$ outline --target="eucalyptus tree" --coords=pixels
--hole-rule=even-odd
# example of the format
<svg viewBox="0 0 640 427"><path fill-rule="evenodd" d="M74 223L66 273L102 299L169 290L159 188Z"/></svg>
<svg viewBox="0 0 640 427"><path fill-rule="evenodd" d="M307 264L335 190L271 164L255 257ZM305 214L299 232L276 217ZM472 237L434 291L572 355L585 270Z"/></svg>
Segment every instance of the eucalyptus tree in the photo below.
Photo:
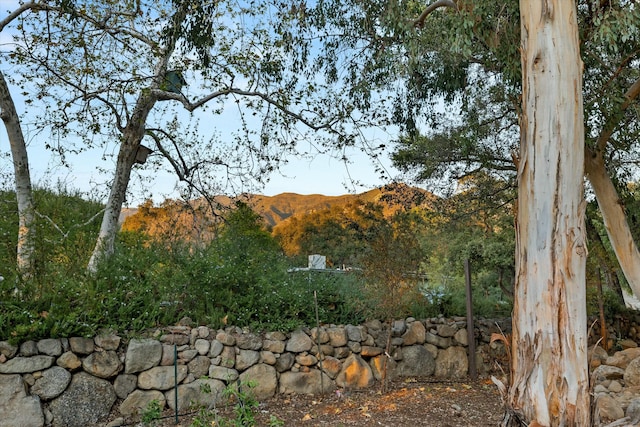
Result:
<svg viewBox="0 0 640 427"><path fill-rule="evenodd" d="M406 143L423 142L411 148L418 154L427 146L425 177L433 178L444 173L459 178L487 167L517 175L519 187L513 346L513 376L507 399L508 409L505 425L533 424L546 425L588 425L590 417L586 357L585 261L583 175L586 171L603 211L621 214L620 204L607 202L615 193L614 187L605 185L610 179L598 158L608 161L611 174L625 161L635 161L633 142L638 129L635 121L620 121L630 118L636 97L638 10L632 2L604 2L516 1L499 2L438 0L428 5L417 2L346 2L320 1L310 14L318 26L332 28L319 38L325 47L322 57L314 63L327 74L345 82L364 107L375 91L391 93L393 118L401 127ZM624 243L634 257L639 255L631 239L618 229L627 227L623 217L617 216L615 226L606 224L614 246ZM419 130L431 125L435 131L420 141ZM631 284L636 280L632 271L627 278ZM618 253L621 265L629 262ZM463 114L446 115L446 109ZM620 142L610 138L616 131ZM632 285L639 295L640 286Z"/></svg>
<svg viewBox="0 0 640 427"><path fill-rule="evenodd" d="M133 170L145 141L180 179L204 194L215 178L232 179L234 173L261 179L278 167L278 163L297 150L297 142L305 139L308 130L319 148L328 150L353 142L349 122L358 121L349 108L329 109L334 103L331 91L322 91L322 97L316 97L323 85L321 80L305 80L290 71L291 65L283 52L288 40L279 33L271 17L289 19L272 11L267 2L149 1L127 2L105 0L82 2L65 2L71 21L55 13L34 13L23 16L20 24L21 36L13 57L36 88L31 100L45 109L39 121L47 126L60 142L50 146L59 153L99 146L117 151L114 175L96 246L87 267L94 272L98 263L113 252L119 217ZM212 131L206 140L190 121L197 110L208 127L234 126L237 131L231 141L218 141ZM219 115L230 108L238 111L237 123L230 124ZM70 143L75 137L82 141L76 147Z"/></svg>

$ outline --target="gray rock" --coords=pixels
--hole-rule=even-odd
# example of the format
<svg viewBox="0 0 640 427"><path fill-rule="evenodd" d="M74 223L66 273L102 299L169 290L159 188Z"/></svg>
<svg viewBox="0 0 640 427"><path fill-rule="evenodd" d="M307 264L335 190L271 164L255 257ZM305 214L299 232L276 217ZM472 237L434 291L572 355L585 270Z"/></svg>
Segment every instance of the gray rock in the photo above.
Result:
<svg viewBox="0 0 640 427"><path fill-rule="evenodd" d="M277 360L275 365L275 369L280 373L284 372L288 370L292 367L295 360L295 356L291 353L282 353Z"/></svg>
<svg viewBox="0 0 640 427"><path fill-rule="evenodd" d="M332 391L336 388L335 384L328 375L321 373L319 370L313 369L308 372L285 372L280 375L279 392L285 394L289 394L293 393L298 394L307 394L318 395Z"/></svg>
<svg viewBox="0 0 640 427"><path fill-rule="evenodd" d="M312 347L313 343L310 337L303 331L298 329L291 334L291 336L286 345L285 350L289 352L300 353L300 352L309 351Z"/></svg>
<svg viewBox="0 0 640 427"><path fill-rule="evenodd" d="M189 373L193 375L196 379L207 375L211 364L210 358L201 355L196 357L191 361L187 364Z"/></svg>
<svg viewBox="0 0 640 427"><path fill-rule="evenodd" d="M274 340L270 340L264 339L263 342L262 348L267 351L271 351L273 353L283 353L285 350L285 343L284 341Z"/></svg>
<svg viewBox="0 0 640 427"><path fill-rule="evenodd" d="M179 355L179 360L184 363L187 363L194 359L199 353L197 350L193 349L187 349L180 352L179 351L178 357Z"/></svg>
<svg viewBox="0 0 640 427"><path fill-rule="evenodd" d="M60 356L56 361L57 365L68 370L74 371L82 365L82 363L78 357L71 351L67 351Z"/></svg>
<svg viewBox="0 0 640 427"><path fill-rule="evenodd" d="M439 335L432 334L431 332L427 332L426 341L427 343L432 344L439 348L447 348L451 346L451 338L444 338Z"/></svg>
<svg viewBox="0 0 640 427"><path fill-rule="evenodd" d="M36 396L27 395L26 389L23 381L20 375L0 375L0 415L0 427L43 427L45 422L44 415L40 403L40 399Z"/></svg>
<svg viewBox="0 0 640 427"><path fill-rule="evenodd" d="M370 359L369 364L375 379L380 381L384 378L391 380L395 379L397 376L397 362L393 358L389 358L385 355L380 355Z"/></svg>
<svg viewBox="0 0 640 427"><path fill-rule="evenodd" d="M342 369L342 361L330 356L325 358L321 361L321 365L322 371L326 373L331 379L335 379Z"/></svg>
<svg viewBox="0 0 640 427"><path fill-rule="evenodd" d="M612 397L606 394L600 394L596 399L596 413L601 421L614 421L624 417L624 412L622 408L618 402Z"/></svg>
<svg viewBox="0 0 640 427"><path fill-rule="evenodd" d="M639 397L632 400L629 404L625 412L625 416L630 418L629 425L637 425L640 421L640 397Z"/></svg>
<svg viewBox="0 0 640 427"><path fill-rule="evenodd" d="M343 347L347 345L348 340L347 331L343 328L337 327L327 328L327 332L329 336L329 342L331 346L336 347Z"/></svg>
<svg viewBox="0 0 640 427"><path fill-rule="evenodd" d="M70 384L64 393L57 398L51 401L49 408L53 416L54 424L69 427L85 427L89 425L95 424L105 419L109 414L113 405L116 400L116 395L112 386L108 381L94 377L84 372L81 372L73 376Z"/></svg>
<svg viewBox="0 0 640 427"><path fill-rule="evenodd" d="M370 387L375 381L371 368L359 355L353 354L343 362L341 371L336 378L336 384L340 387L350 389L364 389Z"/></svg>
<svg viewBox="0 0 640 427"><path fill-rule="evenodd" d="M311 337L315 345L316 344L324 344L328 343L330 339L328 334L325 328L321 327L321 328L314 327L311 331Z"/></svg>
<svg viewBox="0 0 640 427"><path fill-rule="evenodd" d="M403 339L403 345L423 344L426 339L426 330L423 324L418 321L413 321L409 326L407 330L402 337Z"/></svg>
<svg viewBox="0 0 640 427"><path fill-rule="evenodd" d="M344 327L347 334L348 340L351 341L360 343L364 340L363 337L362 330L359 326L348 325Z"/></svg>
<svg viewBox="0 0 640 427"><path fill-rule="evenodd" d="M0 365L0 374L19 374L30 373L43 370L51 367L55 359L53 356L37 355L30 357L15 357Z"/></svg>
<svg viewBox="0 0 640 427"><path fill-rule="evenodd" d="M236 342L235 337L232 335L222 331L216 335L216 340L220 341L224 346L234 346Z"/></svg>
<svg viewBox="0 0 640 427"><path fill-rule="evenodd" d="M154 389L157 390L168 390L176 385L176 380L178 384L185 379L188 373L188 369L186 365L177 365L177 379L175 373L175 368L172 366L157 366L138 374L138 388L146 390Z"/></svg>
<svg viewBox="0 0 640 427"><path fill-rule="evenodd" d="M285 341L287 336L283 333L279 331L273 331L271 332L266 332L265 335L265 339L279 341Z"/></svg>
<svg viewBox="0 0 640 427"><path fill-rule="evenodd" d="M274 367L264 364L257 364L252 366L242 373L239 378L242 383L246 383L250 382L255 383L255 387L250 390L257 400L262 401L270 398L274 396L278 388L278 383L276 371Z"/></svg>
<svg viewBox="0 0 640 427"><path fill-rule="evenodd" d="M157 390L144 391L140 390L134 390L120 405L119 410L121 414L126 416L130 415L141 414L146 410L153 401L158 402L161 408L164 408L166 401L164 394Z"/></svg>
<svg viewBox="0 0 640 427"><path fill-rule="evenodd" d="M50 400L59 396L67 387L71 381L71 373L59 366L53 366L43 372L41 377L36 380L30 391L33 394L38 396L43 400Z"/></svg>
<svg viewBox="0 0 640 427"><path fill-rule="evenodd" d="M124 399L136 389L137 383L137 376L132 374L122 374L117 376L114 382L114 389L116 394L119 399Z"/></svg>
<svg viewBox="0 0 640 427"><path fill-rule="evenodd" d="M640 386L640 357L631 361L628 365L624 373L624 381L627 386Z"/></svg>
<svg viewBox="0 0 640 427"><path fill-rule="evenodd" d="M108 350L116 351L119 347L121 341L121 337L115 334L111 333L102 333L94 338L94 341L97 346L105 350L110 351Z"/></svg>
<svg viewBox="0 0 640 427"><path fill-rule="evenodd" d="M261 351L260 354L260 363L265 363L271 365L275 365L276 361L276 358L274 354L270 351Z"/></svg>
<svg viewBox="0 0 640 427"><path fill-rule="evenodd" d="M178 412L185 411L191 408L214 408L223 398L222 393L225 388L225 384L221 381L214 379L208 379L202 378L188 384L183 384L178 386L178 397L177 408ZM171 410L176 410L175 389L171 389L165 393L166 402Z"/></svg>
<svg viewBox="0 0 640 427"><path fill-rule="evenodd" d="M114 351L104 351L102 352L95 352L91 354L82 361L83 370L90 374L100 378L110 378L115 376L122 370L122 364L116 352Z"/></svg>
<svg viewBox="0 0 640 427"><path fill-rule="evenodd" d="M400 336L404 334L406 330L407 325L405 320L396 320L394 321L393 321L391 329L393 336Z"/></svg>
<svg viewBox="0 0 640 427"><path fill-rule="evenodd" d="M457 331L457 329L455 326L445 325L447 324L437 325L437 332L440 337L446 338L453 337Z"/></svg>
<svg viewBox="0 0 640 427"><path fill-rule="evenodd" d="M36 342L32 341L25 341L27 342L23 342L20 346L20 355L26 357L34 356L38 354L38 351Z"/></svg>
<svg viewBox="0 0 640 427"><path fill-rule="evenodd" d="M79 337L73 337L69 338L69 342L71 351L77 354L83 355L87 355L92 353L95 349L94 340L89 338Z"/></svg>
<svg viewBox="0 0 640 427"><path fill-rule="evenodd" d="M208 354L208 353L210 349L210 343L209 341L205 339L200 338L195 341L195 342L194 346L198 353L198 354L203 356Z"/></svg>
<svg viewBox="0 0 640 427"><path fill-rule="evenodd" d="M174 365L176 358L176 348L172 345L166 344L162 344L162 354L161 359L159 364L162 366Z"/></svg>
<svg viewBox="0 0 640 427"><path fill-rule="evenodd" d="M630 362L636 358L640 357L640 348L630 348L625 350L616 352L613 356L607 357L603 362L604 364L613 366L618 367L622 369L626 369Z"/></svg>
<svg viewBox="0 0 640 427"><path fill-rule="evenodd" d="M209 371L209 377L215 379L224 381L228 383L236 380L240 376L237 370L231 368L227 368L222 366L210 366Z"/></svg>
<svg viewBox="0 0 640 427"><path fill-rule="evenodd" d="M436 335L430 332L429 331L426 335L426 343L428 343L436 346L440 348L447 348L452 345L451 344L451 338L447 337L442 337L438 335Z"/></svg>
<svg viewBox="0 0 640 427"><path fill-rule="evenodd" d="M37 342L37 348L39 353L51 356L60 356L62 353L62 347L60 339L48 338L50 339L44 339Z"/></svg>
<svg viewBox="0 0 640 427"><path fill-rule="evenodd" d="M374 357L379 355L383 353L384 351L385 350L379 347L369 346L362 346L361 349L360 353L362 357Z"/></svg>
<svg viewBox="0 0 640 427"><path fill-rule="evenodd" d="M468 336L467 329L465 328L464 328L457 330L453 337L455 341L456 342L461 345L466 347L467 345L468 347Z"/></svg>
<svg viewBox="0 0 640 427"><path fill-rule="evenodd" d="M235 368L239 371L242 371L254 365L259 362L260 358L260 354L258 351L252 350L241 349L236 356Z"/></svg>
<svg viewBox="0 0 640 427"><path fill-rule="evenodd" d="M211 343L209 352L208 356L211 357L216 357L220 355L222 353L224 346L221 342L217 340L213 340Z"/></svg>
<svg viewBox="0 0 640 427"><path fill-rule="evenodd" d="M165 344L172 345L182 346L183 345L188 345L190 341L190 336L180 333L170 333L172 334L167 334L160 337L160 341Z"/></svg>
<svg viewBox="0 0 640 427"><path fill-rule="evenodd" d="M158 365L162 356L162 346L159 341L152 339L132 339L129 343L125 358L125 373L134 373L143 371Z"/></svg>
<svg viewBox="0 0 640 427"><path fill-rule="evenodd" d="M468 372L468 359L466 351L463 347L453 346L439 351L435 363L435 368L434 375L441 378L457 379L465 377Z"/></svg>
<svg viewBox="0 0 640 427"><path fill-rule="evenodd" d="M409 346L402 349L402 360L398 363L397 372L399 376L432 376L435 370L435 362L430 352L422 345L416 345L412 346Z"/></svg>
<svg viewBox="0 0 640 427"><path fill-rule="evenodd" d="M7 341L0 341L0 354L6 356L4 357L10 358L14 357L17 353L19 349L17 346L12 345Z"/></svg>
<svg viewBox="0 0 640 427"><path fill-rule="evenodd" d="M263 343L262 338L254 334L250 333L243 333L245 334L240 334L236 336L236 346L241 349L248 350L252 350L256 351L262 349Z"/></svg>
<svg viewBox="0 0 640 427"><path fill-rule="evenodd" d="M225 346L220 356L220 365L224 367L231 368L235 366L236 355L236 351L235 347Z"/></svg>

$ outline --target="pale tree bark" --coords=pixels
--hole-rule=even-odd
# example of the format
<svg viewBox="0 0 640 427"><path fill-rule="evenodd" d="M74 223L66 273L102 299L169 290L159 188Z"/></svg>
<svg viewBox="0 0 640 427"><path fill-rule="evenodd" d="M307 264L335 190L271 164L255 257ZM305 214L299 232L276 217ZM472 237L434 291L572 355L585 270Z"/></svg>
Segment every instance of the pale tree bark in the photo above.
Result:
<svg viewBox="0 0 640 427"><path fill-rule="evenodd" d="M585 281L586 255L584 220L585 205L583 197L584 146L582 83L582 64L580 56L575 2L560 0L520 0L523 84L520 160L518 166L518 197L515 295L513 313L512 372L504 425L590 426L590 407L587 360L586 301Z"/></svg>
<svg viewBox="0 0 640 427"><path fill-rule="evenodd" d="M585 171L594 191L603 220L606 231L615 254L626 279L634 295L640 299L640 253L631 233L624 208L616 189L606 169L604 158L606 146L627 109L640 94L640 80L637 80L626 92L618 113L611 112L611 117L600 134L593 150L587 148L585 156Z"/></svg>
<svg viewBox="0 0 640 427"><path fill-rule="evenodd" d="M0 115L5 125L9 140L14 168L15 189L17 202L19 222L17 248L17 270L23 280L29 279L35 272L35 238L36 234L35 223L35 211L27 152L25 141L18 115L6 81L2 72L0 72Z"/></svg>
<svg viewBox="0 0 640 427"><path fill-rule="evenodd" d="M119 227L119 218L129 182L137 151L145 134L147 117L157 101L157 97L149 90L142 93L138 99L134 110L123 132L113 180L111 184L109 197L106 204L97 241L87 266L87 270L91 273L95 273L100 262L110 256L114 251L115 238ZM163 76L166 69L166 59L159 64L157 76ZM156 89L159 84L155 83Z"/></svg>

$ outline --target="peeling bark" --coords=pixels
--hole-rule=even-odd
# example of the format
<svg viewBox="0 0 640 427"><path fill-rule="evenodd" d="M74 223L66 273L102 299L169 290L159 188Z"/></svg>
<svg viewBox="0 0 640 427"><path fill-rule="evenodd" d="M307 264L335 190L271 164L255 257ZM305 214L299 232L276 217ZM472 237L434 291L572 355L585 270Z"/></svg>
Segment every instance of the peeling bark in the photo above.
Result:
<svg viewBox="0 0 640 427"><path fill-rule="evenodd" d="M522 33L523 107L521 122L521 149L518 170L518 208L516 232L516 275L513 317L512 374L508 398L508 411L503 424L513 426L521 423L545 426L590 426L590 413L587 360L586 299L586 253L584 221L585 206L583 197L584 145L582 83L582 63L580 57L575 3L558 0L529 1L520 0Z"/></svg>
<svg viewBox="0 0 640 427"><path fill-rule="evenodd" d="M594 191L608 237L624 275L635 296L640 298L640 253L631 233L623 206L612 181L607 172L601 152L596 153L588 152L585 158L585 171Z"/></svg>
<svg viewBox="0 0 640 427"><path fill-rule="evenodd" d="M5 125L11 150L14 168L15 190L17 199L19 223L17 249L17 269L22 279L31 278L35 271L35 213L27 150L18 115L4 76L0 71L0 115Z"/></svg>

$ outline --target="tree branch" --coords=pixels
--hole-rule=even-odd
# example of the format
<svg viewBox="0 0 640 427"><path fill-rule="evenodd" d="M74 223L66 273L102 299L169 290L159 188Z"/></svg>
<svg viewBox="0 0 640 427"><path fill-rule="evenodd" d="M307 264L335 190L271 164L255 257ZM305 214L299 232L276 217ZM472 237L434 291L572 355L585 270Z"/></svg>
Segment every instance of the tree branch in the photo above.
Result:
<svg viewBox="0 0 640 427"><path fill-rule="evenodd" d="M626 110L640 94L640 78L634 82L634 83L627 91L624 95L625 101L620 106L618 112L612 115L605 125L596 142L596 147L595 145L596 152L603 152L614 131L622 119Z"/></svg>
<svg viewBox="0 0 640 427"><path fill-rule="evenodd" d="M437 0L426 8L421 14L413 23L415 27L420 28L424 26L424 22L429 15L434 11L439 8L444 7L448 7L453 9L457 11L458 9L456 3L450 0Z"/></svg>

